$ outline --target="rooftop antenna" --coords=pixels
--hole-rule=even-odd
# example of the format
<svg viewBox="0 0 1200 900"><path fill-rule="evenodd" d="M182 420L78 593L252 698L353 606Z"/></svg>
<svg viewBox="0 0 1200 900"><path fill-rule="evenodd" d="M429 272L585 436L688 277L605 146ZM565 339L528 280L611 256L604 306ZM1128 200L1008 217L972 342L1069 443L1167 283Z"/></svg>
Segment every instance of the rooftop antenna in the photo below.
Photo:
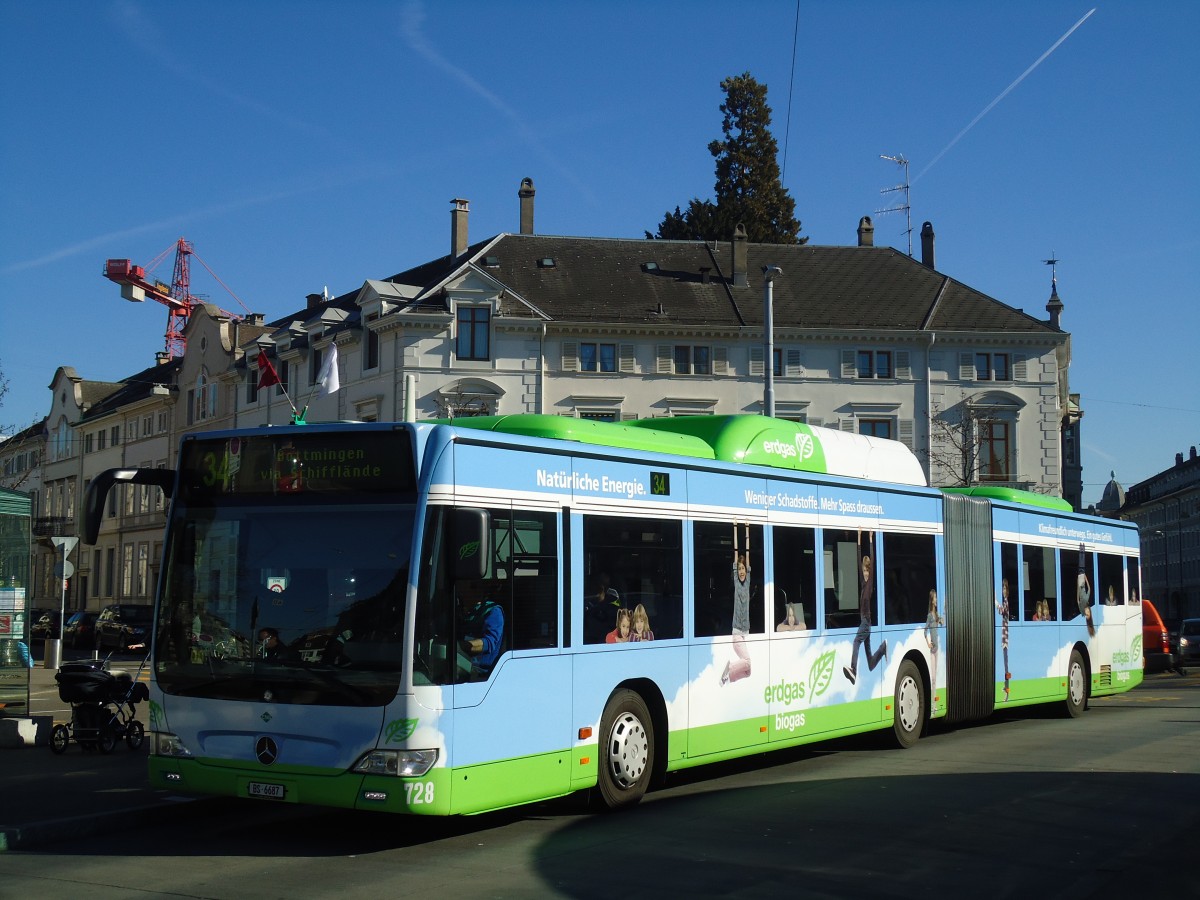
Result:
<svg viewBox="0 0 1200 900"><path fill-rule="evenodd" d="M909 162L901 153L893 156L881 155L881 159L892 161L904 168L904 183L890 188L881 189L881 194L903 191L903 204L876 210L876 214L882 214L894 212L904 212L906 216L906 232L908 247L908 255L911 259L913 254L912 245L912 230L910 196Z"/></svg>

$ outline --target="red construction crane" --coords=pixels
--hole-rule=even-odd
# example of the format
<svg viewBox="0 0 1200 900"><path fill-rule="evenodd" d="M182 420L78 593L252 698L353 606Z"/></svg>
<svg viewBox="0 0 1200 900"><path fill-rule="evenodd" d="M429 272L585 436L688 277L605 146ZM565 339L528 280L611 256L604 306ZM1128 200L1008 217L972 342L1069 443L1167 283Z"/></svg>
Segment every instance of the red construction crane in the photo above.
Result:
<svg viewBox="0 0 1200 900"><path fill-rule="evenodd" d="M103 276L121 286L121 296L132 302L144 302L148 297L168 308L168 321L165 337L166 352L171 359L183 356L186 346L184 330L193 307L204 301L190 294L190 258L194 255L216 280L246 309L240 299L229 290L195 252L192 243L181 236L173 246L175 250L174 272L170 286L158 280L149 280L146 274L147 268L152 271L173 248L168 247L146 267L134 265L129 259L106 259ZM225 313L236 319L241 317L231 313Z"/></svg>

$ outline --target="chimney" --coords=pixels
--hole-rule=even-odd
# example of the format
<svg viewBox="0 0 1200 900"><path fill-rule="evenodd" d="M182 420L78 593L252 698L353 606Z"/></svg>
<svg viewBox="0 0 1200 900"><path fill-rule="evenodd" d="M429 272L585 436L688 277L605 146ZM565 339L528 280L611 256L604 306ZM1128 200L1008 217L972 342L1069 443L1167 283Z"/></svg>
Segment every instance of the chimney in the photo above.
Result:
<svg viewBox="0 0 1200 900"><path fill-rule="evenodd" d="M704 266L699 268L701 283L705 285L709 284L710 280L710 274L713 268Z"/></svg>
<svg viewBox="0 0 1200 900"><path fill-rule="evenodd" d="M454 205L451 215L452 220L451 235L451 257L456 258L464 254L468 245L468 224L469 200L456 198L451 201Z"/></svg>
<svg viewBox="0 0 1200 900"><path fill-rule="evenodd" d="M307 303L306 307L309 311L319 306L324 302L324 296L319 293L311 293L306 295L306 299Z"/></svg>
<svg viewBox="0 0 1200 900"><path fill-rule="evenodd" d="M520 235L534 235L534 203L535 189L531 177L522 179L519 191L520 205Z"/></svg>
<svg viewBox="0 0 1200 900"><path fill-rule="evenodd" d="M734 287L748 287L747 272L747 234L744 224L740 223L736 226L732 241L732 255L733 259L732 268L732 279Z"/></svg>
<svg viewBox="0 0 1200 900"><path fill-rule="evenodd" d="M936 270L935 260L934 243L935 235L931 222L927 221L923 223L921 231L922 263L928 268Z"/></svg>
<svg viewBox="0 0 1200 900"><path fill-rule="evenodd" d="M858 247L873 247L873 234L874 230L871 218L868 216L863 216L860 220L858 228Z"/></svg>

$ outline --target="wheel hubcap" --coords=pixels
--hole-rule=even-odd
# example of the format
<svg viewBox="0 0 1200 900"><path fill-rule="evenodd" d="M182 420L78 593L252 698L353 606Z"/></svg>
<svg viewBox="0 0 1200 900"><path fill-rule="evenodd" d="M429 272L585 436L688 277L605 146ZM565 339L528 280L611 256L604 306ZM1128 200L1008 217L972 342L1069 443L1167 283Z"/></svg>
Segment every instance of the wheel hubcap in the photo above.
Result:
<svg viewBox="0 0 1200 900"><path fill-rule="evenodd" d="M905 678L900 682L897 698L897 713L901 724L905 731L913 731L916 727L920 717L919 700L919 692L915 683L911 678Z"/></svg>
<svg viewBox="0 0 1200 900"><path fill-rule="evenodd" d="M1070 686L1071 698L1074 703L1078 704L1082 702L1084 693L1084 681L1082 668L1077 665L1071 667L1070 680Z"/></svg>
<svg viewBox="0 0 1200 900"><path fill-rule="evenodd" d="M630 713L624 712L619 715L613 725L609 741L608 760L614 782L622 788L629 788L636 784L645 770L648 763L648 741L645 729L639 719Z"/></svg>

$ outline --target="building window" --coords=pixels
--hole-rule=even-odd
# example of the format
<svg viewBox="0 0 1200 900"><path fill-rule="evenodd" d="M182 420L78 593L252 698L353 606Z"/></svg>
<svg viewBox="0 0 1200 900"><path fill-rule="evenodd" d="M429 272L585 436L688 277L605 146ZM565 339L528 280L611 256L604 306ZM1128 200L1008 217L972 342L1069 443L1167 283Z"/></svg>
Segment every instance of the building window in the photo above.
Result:
<svg viewBox="0 0 1200 900"><path fill-rule="evenodd" d="M364 371L373 370L379 367L380 338L378 333L367 327L365 333L364 361L363 366ZM367 318L368 323L378 319L378 314L370 314Z"/></svg>
<svg viewBox="0 0 1200 900"><path fill-rule="evenodd" d="M114 448L120 444L120 425L114 425L111 429L111 439L110 443Z"/></svg>
<svg viewBox="0 0 1200 900"><path fill-rule="evenodd" d="M977 380L1008 381L1012 379L1009 353L997 353L977 352L975 356L975 372Z"/></svg>
<svg viewBox="0 0 1200 900"><path fill-rule="evenodd" d="M585 372L615 373L617 369L617 349L615 344L609 343L600 343L582 342L579 346L579 370Z"/></svg>
<svg viewBox="0 0 1200 900"><path fill-rule="evenodd" d="M314 347L310 352L309 357L309 384L315 386L318 380L321 369L323 353L320 349Z"/></svg>
<svg viewBox="0 0 1200 900"><path fill-rule="evenodd" d="M280 380L276 387L276 395L279 396L285 395L290 385L291 379L291 373L293 364L290 362L281 362L275 369Z"/></svg>
<svg viewBox="0 0 1200 900"><path fill-rule="evenodd" d="M620 421L620 417L618 411L581 411L577 414L580 419L593 421L616 422Z"/></svg>
<svg viewBox="0 0 1200 900"><path fill-rule="evenodd" d="M711 348L706 346L674 345L674 374L689 375L712 375L712 355Z"/></svg>
<svg viewBox="0 0 1200 900"><path fill-rule="evenodd" d="M116 548L108 548L106 551L106 563L104 571L104 596L108 597L112 597L114 593L114 586L116 563Z"/></svg>
<svg viewBox="0 0 1200 900"><path fill-rule="evenodd" d="M892 357L891 351L882 351L860 350L857 354L857 378L893 378Z"/></svg>
<svg viewBox="0 0 1200 900"><path fill-rule="evenodd" d="M1011 481L1010 455L1012 446L1011 439L1011 423L993 419L981 419L978 423L979 447L979 477L981 481Z"/></svg>
<svg viewBox="0 0 1200 900"><path fill-rule="evenodd" d="M92 453L94 448L94 438L92 433L85 434L84 443L84 453Z"/></svg>
<svg viewBox="0 0 1200 900"><path fill-rule="evenodd" d="M246 402L249 404L257 402L258 396L258 383L261 375L256 366L251 365L247 368L246 379Z"/></svg>
<svg viewBox="0 0 1200 900"><path fill-rule="evenodd" d="M121 578L122 598L128 598L132 596L134 563L134 544L130 543L125 543L122 548L122 573Z"/></svg>
<svg viewBox="0 0 1200 900"><path fill-rule="evenodd" d="M149 586L148 576L149 572L149 543L143 542L138 544L137 569L136 568L137 590L136 592L138 597L144 597L148 596Z"/></svg>
<svg viewBox="0 0 1200 900"><path fill-rule="evenodd" d="M485 361L490 359L489 337L490 307L460 306L457 311L456 355L459 360L470 360Z"/></svg>
<svg viewBox="0 0 1200 900"><path fill-rule="evenodd" d="M889 439L893 439L893 424L891 419L858 419L858 434Z"/></svg>
<svg viewBox="0 0 1200 900"><path fill-rule="evenodd" d="M168 431L168 413L165 411L160 411L157 415L157 429L158 433L164 433Z"/></svg>

